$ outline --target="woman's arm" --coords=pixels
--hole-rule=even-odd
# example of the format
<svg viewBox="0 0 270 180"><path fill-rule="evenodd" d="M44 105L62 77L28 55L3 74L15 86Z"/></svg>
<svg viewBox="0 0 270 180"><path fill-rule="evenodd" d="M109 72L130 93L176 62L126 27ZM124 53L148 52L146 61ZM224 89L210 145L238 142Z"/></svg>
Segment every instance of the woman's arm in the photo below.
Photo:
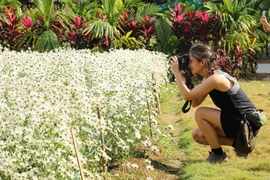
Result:
<svg viewBox="0 0 270 180"><path fill-rule="evenodd" d="M192 101L192 107L196 107L200 105L205 99L207 96L206 94L205 96L200 98L194 99Z"/></svg>
<svg viewBox="0 0 270 180"><path fill-rule="evenodd" d="M193 107L197 106L202 103L205 98L210 91L215 88L215 81L211 82L212 80L209 81L208 78L205 80L199 85L195 87L191 90L186 86L186 80L182 72L179 68L177 57L172 57L172 61L171 66L172 71L175 77L176 82L181 95L185 100L190 100L194 101L192 104Z"/></svg>
<svg viewBox="0 0 270 180"><path fill-rule="evenodd" d="M181 95L185 100L190 100L194 101L193 104L194 107L197 106L202 103L204 99L205 99L209 92L215 89L222 91L226 91L231 88L231 86L230 82L225 76L218 74L214 74L203 80L202 83L196 86L191 90L186 86L186 80L181 70L179 70L179 65L176 57L173 57L173 60L171 66L172 71L175 77L176 82Z"/></svg>
<svg viewBox="0 0 270 180"><path fill-rule="evenodd" d="M182 95L183 99L188 100L195 100L194 105L195 105L202 102L211 90L215 89L217 84L216 79L217 79L215 75L213 75L206 79L200 84L196 86L191 90L186 86L182 73L177 73L179 74L175 74L175 77L177 85L181 95Z"/></svg>
<svg viewBox="0 0 270 180"><path fill-rule="evenodd" d="M200 105L205 99L207 96L207 95L204 96L200 98L197 98L192 100L192 107L196 107ZM202 81L203 82L205 79L202 80Z"/></svg>

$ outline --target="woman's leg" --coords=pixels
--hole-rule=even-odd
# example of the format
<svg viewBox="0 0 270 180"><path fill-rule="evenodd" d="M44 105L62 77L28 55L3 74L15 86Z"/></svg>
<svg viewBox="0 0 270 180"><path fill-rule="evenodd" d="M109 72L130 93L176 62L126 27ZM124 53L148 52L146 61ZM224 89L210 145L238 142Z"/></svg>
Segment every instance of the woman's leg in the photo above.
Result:
<svg viewBox="0 0 270 180"><path fill-rule="evenodd" d="M198 125L198 129L193 130L193 139L199 143L209 145L213 149L220 148L220 145L232 145L233 141L233 139L224 137L226 136L222 128L221 123L220 117L221 111L217 109L206 107L200 107L196 110L195 114L195 118Z"/></svg>
<svg viewBox="0 0 270 180"><path fill-rule="evenodd" d="M218 135L218 140L220 145L223 145L232 146L232 145L234 141L234 139L226 137L223 131L216 128L215 129ZM209 144L207 141L199 128L195 128L192 132L192 136L195 141L200 144L206 145L210 145Z"/></svg>

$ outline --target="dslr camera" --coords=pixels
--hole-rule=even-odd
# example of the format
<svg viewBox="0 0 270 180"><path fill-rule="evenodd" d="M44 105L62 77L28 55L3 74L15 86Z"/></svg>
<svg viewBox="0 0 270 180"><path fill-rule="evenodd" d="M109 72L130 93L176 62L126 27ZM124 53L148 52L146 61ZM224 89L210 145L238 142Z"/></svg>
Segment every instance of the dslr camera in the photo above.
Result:
<svg viewBox="0 0 270 180"><path fill-rule="evenodd" d="M189 69L189 62L190 60L188 54L182 54L184 55L176 56L178 60L179 68L181 70L185 71Z"/></svg>

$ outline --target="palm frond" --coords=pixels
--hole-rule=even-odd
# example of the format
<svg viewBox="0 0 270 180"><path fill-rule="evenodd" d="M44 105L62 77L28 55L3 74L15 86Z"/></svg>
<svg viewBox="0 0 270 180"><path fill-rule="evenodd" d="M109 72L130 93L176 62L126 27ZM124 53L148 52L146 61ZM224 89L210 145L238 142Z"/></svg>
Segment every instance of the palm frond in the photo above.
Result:
<svg viewBox="0 0 270 180"><path fill-rule="evenodd" d="M240 33L236 31L233 33L229 34L227 38L228 48L228 52L229 52L234 49L235 49L235 45L237 44L241 44L241 47L244 49L248 49L251 45L252 43L249 37L249 34L245 32L242 32Z"/></svg>
<svg viewBox="0 0 270 180"><path fill-rule="evenodd" d="M74 2L71 0L62 0L62 2L66 4L66 5L63 11L65 15L69 16L68 17L80 16L85 19L83 20L88 20L92 17L95 17L99 6L97 1L90 2L93 0L80 0L76 3L72 3Z"/></svg>
<svg viewBox="0 0 270 180"><path fill-rule="evenodd" d="M172 33L170 28L168 27L171 27L171 22L166 19L162 19L158 20L155 24L156 33L158 38L161 42L166 42L170 37Z"/></svg>
<svg viewBox="0 0 270 180"><path fill-rule="evenodd" d="M108 21L104 21L100 19L97 19L85 24L84 28L84 32L86 33L90 33L91 31L91 37L94 38L98 38L111 37L109 38L114 39L117 34L118 36L119 32L116 27L116 26L111 25Z"/></svg>
<svg viewBox="0 0 270 180"><path fill-rule="evenodd" d="M112 47L116 49L122 48L127 49L139 49L143 47L145 45L139 40L138 40L134 37L130 37L130 36L132 32L132 31L128 32L126 33L128 34L121 36L122 37L116 39L112 41Z"/></svg>
<svg viewBox="0 0 270 180"><path fill-rule="evenodd" d="M262 3L260 5L261 9L268 10L270 9L270 5L269 0L262 0Z"/></svg>
<svg viewBox="0 0 270 180"><path fill-rule="evenodd" d="M179 40L176 36L172 35L171 28L171 23L167 18L163 18L159 20L155 23L155 26L157 38L159 41L159 42L156 49L159 51L163 52L163 53L171 55L175 53L176 52L172 52L176 49L177 43L178 45Z"/></svg>
<svg viewBox="0 0 270 180"><path fill-rule="evenodd" d="M124 10L124 5L122 0L102 0L102 10L106 15L108 19L108 21L111 25L116 26L116 25L119 20L120 16Z"/></svg>
<svg viewBox="0 0 270 180"><path fill-rule="evenodd" d="M161 8L158 6L154 4L145 4L139 7L137 13L136 12L136 16L137 14L136 19L140 19L141 17L150 16L163 16L163 14L161 12Z"/></svg>
<svg viewBox="0 0 270 180"><path fill-rule="evenodd" d="M144 4L142 1L143 0L124 0L123 4L124 2L124 7L127 9L136 9Z"/></svg>
<svg viewBox="0 0 270 180"><path fill-rule="evenodd" d="M54 14L54 0L45 0L47 1L39 0L33 0L33 1L35 4L37 8L42 15L44 22L45 25L47 29L48 30L52 19Z"/></svg>
<svg viewBox="0 0 270 180"><path fill-rule="evenodd" d="M49 30L44 32L43 33L38 39L36 42L35 46L35 50L39 51L40 52L48 52L55 49L59 47L59 43L58 42L57 37L53 31Z"/></svg>

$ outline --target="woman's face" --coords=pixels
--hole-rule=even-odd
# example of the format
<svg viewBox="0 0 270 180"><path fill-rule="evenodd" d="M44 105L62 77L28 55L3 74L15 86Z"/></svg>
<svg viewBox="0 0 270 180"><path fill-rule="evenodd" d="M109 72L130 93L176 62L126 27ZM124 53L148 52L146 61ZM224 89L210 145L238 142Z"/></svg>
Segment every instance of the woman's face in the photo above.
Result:
<svg viewBox="0 0 270 180"><path fill-rule="evenodd" d="M196 59L190 54L189 57L190 61L189 63L189 67L192 73L195 74L201 74L199 73L203 70L203 66L202 61L199 61Z"/></svg>

